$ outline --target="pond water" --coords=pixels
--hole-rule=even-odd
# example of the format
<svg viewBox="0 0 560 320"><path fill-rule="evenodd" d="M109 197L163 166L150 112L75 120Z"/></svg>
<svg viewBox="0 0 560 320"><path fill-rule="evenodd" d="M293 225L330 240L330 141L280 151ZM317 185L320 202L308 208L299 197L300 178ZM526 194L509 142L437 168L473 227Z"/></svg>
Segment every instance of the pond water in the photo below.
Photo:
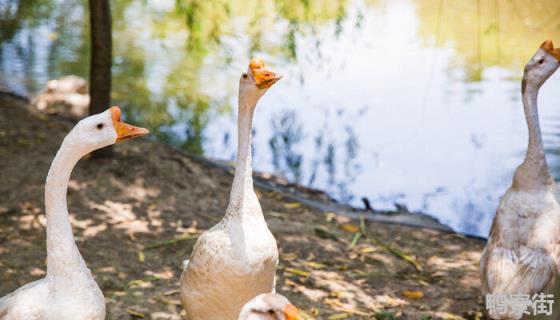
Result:
<svg viewBox="0 0 560 320"><path fill-rule="evenodd" d="M254 162L257 170L277 173L292 181L324 190L340 201L362 207L361 197L367 197L375 208L392 208L395 202L434 216L457 231L486 237L499 199L510 184L513 171L523 158L528 136L520 98L520 80L524 64L545 39L560 40L560 2L553 0L534 2L514 0L475 1L414 0L287 0L145 1L117 0L112 1L114 42L113 101L123 107L129 120L150 127L155 138L193 153L232 161L235 156L237 83L251 56L262 56L272 68L285 77L267 93L256 110L254 125ZM0 85L24 95L35 95L47 80L69 74L87 77L89 62L89 34L86 0L0 0ZM560 177L560 89L560 71L543 86L540 96L540 111L548 160L555 177Z"/></svg>

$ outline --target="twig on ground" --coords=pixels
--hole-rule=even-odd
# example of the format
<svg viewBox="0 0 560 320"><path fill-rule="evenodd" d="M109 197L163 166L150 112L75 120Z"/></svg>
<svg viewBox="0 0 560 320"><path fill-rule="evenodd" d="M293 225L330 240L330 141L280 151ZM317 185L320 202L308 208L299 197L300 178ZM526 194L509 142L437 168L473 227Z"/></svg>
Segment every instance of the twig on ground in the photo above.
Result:
<svg viewBox="0 0 560 320"><path fill-rule="evenodd" d="M159 248L165 246L177 244L177 243L194 239L196 238L190 235L185 235L180 237L179 237L159 242L145 246L145 250L149 250Z"/></svg>
<svg viewBox="0 0 560 320"><path fill-rule="evenodd" d="M390 245L384 243L378 239L374 237L369 237L368 241L374 244L379 246L397 257L402 259L409 263L419 272L423 272L423 269L419 262L412 256L396 248L391 247Z"/></svg>

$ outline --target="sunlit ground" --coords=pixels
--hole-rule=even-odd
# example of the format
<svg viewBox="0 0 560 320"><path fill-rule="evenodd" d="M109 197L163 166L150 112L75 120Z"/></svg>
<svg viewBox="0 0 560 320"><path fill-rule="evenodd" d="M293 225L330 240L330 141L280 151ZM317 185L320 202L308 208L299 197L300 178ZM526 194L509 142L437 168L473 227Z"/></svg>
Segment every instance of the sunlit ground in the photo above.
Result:
<svg viewBox="0 0 560 320"><path fill-rule="evenodd" d="M188 257L198 236L222 218L227 206L232 180L231 172L185 155L158 143L141 138L117 144L113 159L82 159L73 171L68 192L68 208L77 245L107 300L107 320L141 318L159 320L181 320L184 312L179 300L179 281L183 260ZM280 253L277 290L313 319L421 319L473 319L481 316L482 302L479 295L478 263L484 242L454 233L374 223L360 223L347 217L305 206L280 192L256 188L269 227L277 240ZM46 223L43 199L45 174L62 138L74 124L61 118L27 110L22 102L0 94L0 196L0 297L45 275L45 249Z"/></svg>
<svg viewBox="0 0 560 320"><path fill-rule="evenodd" d="M255 115L255 165L258 170L278 173L293 181L324 189L341 201L361 206L360 197L368 197L375 208L389 208L396 202L432 214L458 231L486 236L499 198L508 186L514 169L522 160L527 137L519 93L521 69L543 40L551 38L560 45L560 2L550 0L537 2L496 0L492 1L286 1L282 0L201 2L194 10L173 0L137 2L113 1L114 39L113 100L125 107L128 116L152 129L156 138L193 152L221 159L233 159L235 152L236 83L250 56L262 56L285 77L265 95ZM87 76L89 35L84 14L85 1L73 0L44 1L17 14L0 1L0 12L7 27L0 28L3 41L0 46L0 83L23 94L35 94L47 80L67 74ZM559 131L556 107L560 101L560 75L553 76L542 89L539 103L549 162L556 176L560 177L557 153Z"/></svg>

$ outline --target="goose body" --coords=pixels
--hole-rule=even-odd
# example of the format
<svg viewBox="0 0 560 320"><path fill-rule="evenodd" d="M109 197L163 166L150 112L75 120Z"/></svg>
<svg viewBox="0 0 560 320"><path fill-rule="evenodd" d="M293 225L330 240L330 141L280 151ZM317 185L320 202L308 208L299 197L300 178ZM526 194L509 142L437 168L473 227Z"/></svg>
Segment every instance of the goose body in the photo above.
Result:
<svg viewBox="0 0 560 320"><path fill-rule="evenodd" d="M228 207L224 218L216 225L202 234L195 244L189 260L184 263L184 268L181 278L181 300L190 320L236 320L242 307L250 300L261 293L269 293L275 290L275 274L278 261L278 251L275 238L269 230L263 215L261 207L253 188L251 161L251 132L253 112L258 101L268 88L280 78L275 73L265 70L263 62L253 58L248 72L243 74L240 80L239 97L238 142L238 152L236 170Z"/></svg>
<svg viewBox="0 0 560 320"><path fill-rule="evenodd" d="M189 319L236 319L240 309L244 304L258 294L270 292L274 290L276 268L278 261L278 253L275 239L268 229L264 218L256 216L245 220L236 217L230 220L221 222L200 236L194 248L187 267L183 272L181 283L181 294L183 301L187 302Z"/></svg>
<svg viewBox="0 0 560 320"><path fill-rule="evenodd" d="M105 302L104 297L74 242L72 230L68 217L66 194L69 179L73 168L80 158L94 150L114 143L120 140L146 134L147 130L128 125L120 121L120 108L114 107L104 112L91 116L79 122L65 138L51 165L45 186L45 199L47 222L47 272L46 277L23 286L7 296L0 298L0 319L5 320L100 320L105 319Z"/></svg>
<svg viewBox="0 0 560 320"><path fill-rule="evenodd" d="M105 302L103 294L92 276L90 271L84 266L85 269L80 270L81 275L65 279L66 285L59 285L46 278L30 283L22 287L0 300L0 319L5 320L37 320L58 319L62 320L85 319L92 320L105 319Z"/></svg>
<svg viewBox="0 0 560 320"><path fill-rule="evenodd" d="M524 109L529 131L529 144L524 162L515 170L512 185L503 196L496 213L487 244L481 258L482 294L501 295L547 293L553 288L560 265L560 206L555 197L555 184L549 172L545 157L537 110L537 98L539 88L560 65L560 49L553 49L551 41L545 41L525 67L522 90ZM494 319L519 319L522 315L509 312L499 313L495 311L488 314Z"/></svg>

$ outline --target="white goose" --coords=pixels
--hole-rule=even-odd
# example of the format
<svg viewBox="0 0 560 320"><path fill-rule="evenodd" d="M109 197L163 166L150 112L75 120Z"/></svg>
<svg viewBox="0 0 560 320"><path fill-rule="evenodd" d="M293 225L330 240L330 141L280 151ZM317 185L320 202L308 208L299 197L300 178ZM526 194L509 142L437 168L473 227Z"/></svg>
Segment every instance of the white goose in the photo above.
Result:
<svg viewBox="0 0 560 320"><path fill-rule="evenodd" d="M120 121L121 110L117 107L113 107L106 111L81 120L66 136L51 165L46 182L45 191L45 200L47 224L47 270L46 277L28 284L0 299L0 319L5 320L100 320L105 319L105 299L81 255L74 241L72 230L68 215L66 199L67 187L72 170L80 158L96 149L110 145L122 140L147 134L149 130L132 126Z"/></svg>
<svg viewBox="0 0 560 320"><path fill-rule="evenodd" d="M281 78L273 72L266 70L261 59L252 59L247 73L243 73L239 81L238 140L238 152L236 169L229 204L224 217L219 223L202 234L195 244L189 260L184 262L184 268L181 278L181 300L190 320L233 320L237 319L244 304L261 293L269 293L275 291L275 273L278 261L278 252L276 240L269 230L253 187L251 157L251 134L253 113L258 101L268 89Z"/></svg>
<svg viewBox="0 0 560 320"><path fill-rule="evenodd" d="M274 293L269 293L267 294L260 294L247 303L242 309L238 320L302 320L296 307L289 302L284 296Z"/></svg>
<svg viewBox="0 0 560 320"><path fill-rule="evenodd" d="M555 198L555 184L550 174L545 157L537 109L537 98L540 87L560 66L560 49L554 49L551 41L545 41L526 65L522 83L522 93L525 114L529 131L529 142L525 159L515 172L512 185L503 197L496 213L488 241L481 258L481 274L483 294L531 294L551 291L558 269L560 242L560 206ZM500 314L491 311L490 316L494 318L521 318L517 315L509 312Z"/></svg>

